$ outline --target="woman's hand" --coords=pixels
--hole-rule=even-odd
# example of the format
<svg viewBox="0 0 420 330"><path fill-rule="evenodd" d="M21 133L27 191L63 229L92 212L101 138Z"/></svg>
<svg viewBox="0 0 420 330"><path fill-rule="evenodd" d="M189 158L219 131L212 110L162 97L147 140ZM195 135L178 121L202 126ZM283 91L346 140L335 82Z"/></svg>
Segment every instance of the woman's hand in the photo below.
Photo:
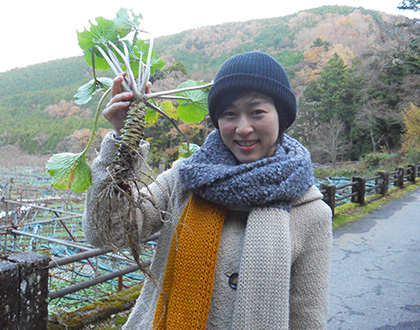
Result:
<svg viewBox="0 0 420 330"><path fill-rule="evenodd" d="M113 81L113 83L110 102L106 106L103 112L103 116L111 123L114 128L115 134L116 136L120 136L121 132L119 131L124 127L124 122L126 118L131 99L133 96L133 92L126 92L122 90L122 83L127 73L123 73L123 74L117 77ZM150 89L151 83L149 82L146 87L146 93L150 93Z"/></svg>

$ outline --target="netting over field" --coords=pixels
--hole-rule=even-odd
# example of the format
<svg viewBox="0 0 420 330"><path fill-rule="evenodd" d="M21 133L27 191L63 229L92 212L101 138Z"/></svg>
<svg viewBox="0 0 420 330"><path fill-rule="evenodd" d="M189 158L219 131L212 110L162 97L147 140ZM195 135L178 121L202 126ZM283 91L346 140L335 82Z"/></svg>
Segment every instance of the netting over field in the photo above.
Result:
<svg viewBox="0 0 420 330"><path fill-rule="evenodd" d="M51 259L49 277L49 292L54 296L49 303L50 314L77 309L104 296L141 283L144 279L143 274L137 270L103 281L95 285L80 289L71 293L63 294L63 289L73 287L77 289L80 284L99 279L105 276L112 277L130 267L135 268L136 266L128 251L99 251L91 257L79 260L80 253L89 253L98 250L85 242L82 225L82 217L85 195L51 188L49 178L46 173L29 168L20 168L12 170L0 169L0 250L3 256L17 252L29 250L48 254ZM152 258L155 242L151 241L144 245L144 261ZM59 262L69 259L64 265Z"/></svg>

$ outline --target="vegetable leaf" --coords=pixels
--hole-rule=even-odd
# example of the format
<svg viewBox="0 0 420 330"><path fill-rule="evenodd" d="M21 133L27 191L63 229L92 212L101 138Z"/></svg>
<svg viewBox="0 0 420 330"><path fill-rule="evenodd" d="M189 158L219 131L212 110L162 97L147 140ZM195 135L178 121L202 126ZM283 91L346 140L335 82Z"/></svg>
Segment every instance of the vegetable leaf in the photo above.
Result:
<svg viewBox="0 0 420 330"><path fill-rule="evenodd" d="M177 120L179 116L178 115L177 111L173 104L169 101L165 101L160 105L160 109L165 113L171 118Z"/></svg>
<svg viewBox="0 0 420 330"><path fill-rule="evenodd" d="M114 22L101 17L96 17L97 26L90 22L91 26L90 30L86 30L85 28L83 32L77 32L78 37L79 45L83 50L88 50L97 45L106 47L107 41L118 42L118 37L116 33L116 26Z"/></svg>
<svg viewBox="0 0 420 330"><path fill-rule="evenodd" d="M180 159L181 158L187 158L189 157L200 148L197 144L189 143L191 144L183 143L179 146L178 150ZM188 147L189 145L189 149Z"/></svg>
<svg viewBox="0 0 420 330"><path fill-rule="evenodd" d="M113 80L109 78L105 77L99 77L101 78L97 78L97 80L93 79L84 85L80 87L74 97L75 97L75 103L78 105L82 105L87 103L91 100L93 95L97 92L102 90L106 90L112 87Z"/></svg>
<svg viewBox="0 0 420 330"><path fill-rule="evenodd" d="M51 177L53 187L61 189L72 189L74 192L79 193L88 189L91 184L91 170L85 159L85 153L83 152L78 154L68 153L55 154L50 158L46 164L47 169Z"/></svg>
<svg viewBox="0 0 420 330"><path fill-rule="evenodd" d="M131 62L130 65L133 71L134 75L138 75L140 57L143 63L147 63L147 58L150 45L150 42L138 39L135 39L132 46L130 50L130 58ZM150 65L150 69L151 75L152 77L157 69L161 70L164 66L164 61L157 56L154 50L152 50L152 55Z"/></svg>
<svg viewBox="0 0 420 330"><path fill-rule="evenodd" d="M149 108L146 108L145 122L149 124L153 124L157 122L159 117L159 113L158 112L153 110Z"/></svg>
<svg viewBox="0 0 420 330"><path fill-rule="evenodd" d="M142 18L141 14L137 15L136 16L132 10L130 10L130 11L125 8L121 8L117 13L117 17L113 20L115 22L116 26L116 31L120 38L124 38L126 36L133 30L139 30L140 26L139 22ZM130 12L132 16L132 18L130 18L130 17Z"/></svg>
<svg viewBox="0 0 420 330"><path fill-rule="evenodd" d="M90 22L91 25L90 30L83 29L85 30L82 32L77 32L78 39L79 45L82 49L84 53L84 58L87 63L91 66L93 66L92 59L92 49L94 49L95 59L95 68L101 70L105 70L109 69L109 65L98 50L93 47L98 46L105 50L108 41L116 42L118 41L117 28L116 24L112 21L101 17L96 18L97 25L95 25Z"/></svg>
<svg viewBox="0 0 420 330"><path fill-rule="evenodd" d="M188 100L180 100L177 110L180 119L188 123L194 123L202 121L208 112L207 101L208 90L199 89L198 90L193 90L185 92L176 93L175 95L178 96L188 98ZM189 87L198 86L204 85L204 83L190 80L180 84L177 89Z"/></svg>

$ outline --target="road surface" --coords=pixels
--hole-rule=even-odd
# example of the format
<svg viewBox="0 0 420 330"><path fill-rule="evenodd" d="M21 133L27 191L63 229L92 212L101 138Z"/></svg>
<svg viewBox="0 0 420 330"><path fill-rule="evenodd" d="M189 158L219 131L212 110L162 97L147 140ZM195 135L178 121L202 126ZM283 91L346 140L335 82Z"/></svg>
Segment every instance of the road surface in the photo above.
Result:
<svg viewBox="0 0 420 330"><path fill-rule="evenodd" d="M328 330L420 330L420 188L402 197L387 203L363 218L343 226L334 232L334 239L332 255L330 290L330 309L327 326Z"/></svg>

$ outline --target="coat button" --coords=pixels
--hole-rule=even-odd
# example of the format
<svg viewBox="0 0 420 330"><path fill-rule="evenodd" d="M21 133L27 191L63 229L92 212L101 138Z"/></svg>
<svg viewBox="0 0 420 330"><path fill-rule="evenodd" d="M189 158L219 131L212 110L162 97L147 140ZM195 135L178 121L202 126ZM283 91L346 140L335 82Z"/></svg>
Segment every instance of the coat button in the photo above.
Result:
<svg viewBox="0 0 420 330"><path fill-rule="evenodd" d="M238 281L238 273L236 273L232 274L229 278L229 285L231 288L236 290L237 289Z"/></svg>

